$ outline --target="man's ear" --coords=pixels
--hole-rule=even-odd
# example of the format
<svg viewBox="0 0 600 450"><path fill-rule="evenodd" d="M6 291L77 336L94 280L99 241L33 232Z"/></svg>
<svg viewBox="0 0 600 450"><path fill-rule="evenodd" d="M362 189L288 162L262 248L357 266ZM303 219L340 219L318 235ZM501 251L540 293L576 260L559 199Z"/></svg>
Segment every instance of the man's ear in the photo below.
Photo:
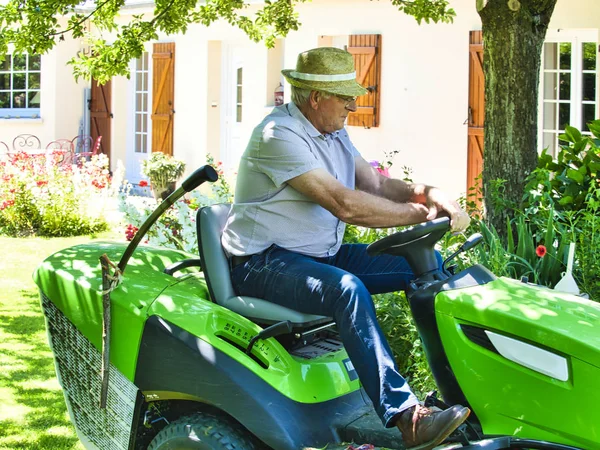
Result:
<svg viewBox="0 0 600 450"><path fill-rule="evenodd" d="M319 103L321 99L321 93L318 91L311 91L310 95L309 96L309 102L311 109L317 110L319 106Z"/></svg>

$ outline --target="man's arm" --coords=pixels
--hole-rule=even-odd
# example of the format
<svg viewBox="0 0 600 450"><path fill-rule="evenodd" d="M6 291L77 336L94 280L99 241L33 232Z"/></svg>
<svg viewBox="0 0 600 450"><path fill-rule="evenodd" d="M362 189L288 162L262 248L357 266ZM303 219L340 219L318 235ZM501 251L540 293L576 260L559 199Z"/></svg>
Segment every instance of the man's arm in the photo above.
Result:
<svg viewBox="0 0 600 450"><path fill-rule="evenodd" d="M289 185L329 211L338 218L346 223L374 228L379 227L389 227L416 224L426 220L429 209L422 204L408 202L400 203L374 195L366 191L348 189L337 180L324 169L318 168L286 181Z"/></svg>
<svg viewBox="0 0 600 450"><path fill-rule="evenodd" d="M470 218L460 207L456 201L450 199L440 189L423 184L415 183L407 183L401 180L385 177L361 157L355 157L356 172L356 188L376 196L398 203L412 202L427 206L428 210L426 220L433 220L441 213L446 213L450 218L453 231L464 231L470 223Z"/></svg>

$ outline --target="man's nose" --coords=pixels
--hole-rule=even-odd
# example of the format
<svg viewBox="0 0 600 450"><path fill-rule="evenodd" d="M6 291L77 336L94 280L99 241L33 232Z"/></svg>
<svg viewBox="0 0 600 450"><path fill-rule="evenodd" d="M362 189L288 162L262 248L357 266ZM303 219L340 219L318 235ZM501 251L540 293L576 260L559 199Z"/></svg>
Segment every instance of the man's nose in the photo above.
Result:
<svg viewBox="0 0 600 450"><path fill-rule="evenodd" d="M346 105L346 109L352 112L356 112L357 108L357 105L356 100L352 100L351 102Z"/></svg>

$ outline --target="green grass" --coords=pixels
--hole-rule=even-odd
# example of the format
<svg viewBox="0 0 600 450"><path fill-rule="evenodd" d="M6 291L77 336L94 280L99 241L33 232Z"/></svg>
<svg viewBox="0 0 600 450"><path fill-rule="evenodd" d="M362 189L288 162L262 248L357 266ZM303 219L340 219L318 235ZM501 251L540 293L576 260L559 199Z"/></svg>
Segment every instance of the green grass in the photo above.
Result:
<svg viewBox="0 0 600 450"><path fill-rule="evenodd" d="M62 238L12 238L0 237L0 248L2 252L0 259L0 278L2 285L0 292L0 450L27 449L43 449L62 450L83 449L69 420L62 392L56 378L52 354L49 350L43 315L41 310L37 288L32 279L32 271L47 256L65 247L90 241L90 237ZM114 239L115 235L104 234L102 238Z"/></svg>

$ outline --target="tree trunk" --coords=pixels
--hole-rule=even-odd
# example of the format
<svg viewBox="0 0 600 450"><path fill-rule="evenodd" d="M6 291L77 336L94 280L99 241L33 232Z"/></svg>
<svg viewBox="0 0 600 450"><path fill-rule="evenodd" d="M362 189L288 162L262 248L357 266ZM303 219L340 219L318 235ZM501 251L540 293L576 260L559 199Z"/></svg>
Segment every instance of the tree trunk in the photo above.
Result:
<svg viewBox="0 0 600 450"><path fill-rule="evenodd" d="M538 87L542 47L549 22L557 0L487 0L477 0L478 10L482 20L484 48L485 104L483 182L487 220L503 235L506 229L506 217L512 216L512 211L504 205L499 205L493 193L495 180L504 180L502 198L508 202L518 205L522 199L526 176L537 166L537 131Z"/></svg>

